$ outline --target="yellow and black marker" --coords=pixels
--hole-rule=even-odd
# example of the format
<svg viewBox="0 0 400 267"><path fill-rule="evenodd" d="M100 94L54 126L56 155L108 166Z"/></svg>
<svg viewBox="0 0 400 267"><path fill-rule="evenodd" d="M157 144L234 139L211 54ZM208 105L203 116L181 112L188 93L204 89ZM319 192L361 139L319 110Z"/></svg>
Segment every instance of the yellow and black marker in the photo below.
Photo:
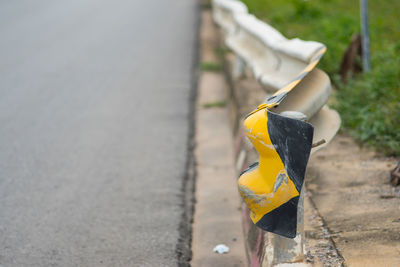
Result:
<svg viewBox="0 0 400 267"><path fill-rule="evenodd" d="M250 216L253 222L259 227L266 231L272 232L292 239L296 236L297 220L297 209L300 193L303 184L307 164L312 146L314 127L309 123L299 120L282 116L271 111L272 107L277 107L286 96L317 64L324 53L325 48L316 53L308 66L300 73L299 77L277 92L255 110L248 115L244 122L245 133L259 154L259 162L252 165L240 175L238 183L240 195L251 211Z"/></svg>

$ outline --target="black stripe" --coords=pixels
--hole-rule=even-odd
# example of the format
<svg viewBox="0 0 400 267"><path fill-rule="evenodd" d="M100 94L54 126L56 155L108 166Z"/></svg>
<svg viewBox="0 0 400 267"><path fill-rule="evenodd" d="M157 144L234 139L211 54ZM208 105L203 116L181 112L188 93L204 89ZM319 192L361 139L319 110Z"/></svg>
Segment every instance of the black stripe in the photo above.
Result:
<svg viewBox="0 0 400 267"><path fill-rule="evenodd" d="M296 236L297 224L297 207L299 199L299 196L298 196L291 199L287 202L277 208L266 214L256 223L257 226L264 230L289 238L293 238Z"/></svg>
<svg viewBox="0 0 400 267"><path fill-rule="evenodd" d="M286 117L279 115L267 110L268 122L267 121L268 134L281 160L290 179L294 184L299 194L303 184L306 167L311 150L314 127L310 124L299 120ZM297 223L297 212L299 197L298 195L277 208L266 214L255 224L266 231L272 232L285 237L292 238L296 237Z"/></svg>
<svg viewBox="0 0 400 267"><path fill-rule="evenodd" d="M279 95L269 97L266 102L267 106L269 104L277 103L278 104L286 97L287 93L288 92L283 92L285 93L277 94Z"/></svg>
<svg viewBox="0 0 400 267"><path fill-rule="evenodd" d="M310 124L297 119L290 118L279 115L268 110L267 112L268 118L267 126L270 139L280 157L288 175L295 185L298 192L300 192L304 179L306 168L312 145L313 133L313 126Z"/></svg>
<svg viewBox="0 0 400 267"><path fill-rule="evenodd" d="M248 172L253 169L257 167L258 167L259 163L260 162L256 162L252 164L246 169L240 173L239 177L243 175L244 173Z"/></svg>

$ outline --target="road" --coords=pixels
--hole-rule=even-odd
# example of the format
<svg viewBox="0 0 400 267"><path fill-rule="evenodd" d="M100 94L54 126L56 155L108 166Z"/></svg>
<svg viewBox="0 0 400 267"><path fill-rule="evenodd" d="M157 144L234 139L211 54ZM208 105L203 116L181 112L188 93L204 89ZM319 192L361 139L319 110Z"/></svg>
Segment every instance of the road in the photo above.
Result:
<svg viewBox="0 0 400 267"><path fill-rule="evenodd" d="M147 1L71 0L65 1L43 0L21 0L17 1L0 1L0 226L0 266L177 266L176 249L179 237L179 225L182 215L182 186L186 173L191 114L190 108L196 50L197 20L197 0L151 0Z"/></svg>

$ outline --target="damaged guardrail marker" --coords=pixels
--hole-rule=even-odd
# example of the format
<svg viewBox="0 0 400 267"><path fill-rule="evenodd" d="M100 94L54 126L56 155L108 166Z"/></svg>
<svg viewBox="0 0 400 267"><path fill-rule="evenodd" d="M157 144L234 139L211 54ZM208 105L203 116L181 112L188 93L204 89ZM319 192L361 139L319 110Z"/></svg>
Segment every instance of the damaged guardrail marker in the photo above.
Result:
<svg viewBox="0 0 400 267"><path fill-rule="evenodd" d="M254 164L241 174L238 182L240 195L251 211L250 217L257 226L264 230L293 239L296 235L297 219L297 209L300 193L304 180L306 167L312 146L313 134L314 129L312 125L301 120L286 117L272 112L269 105L264 104L248 115L244 122L246 134L249 139L259 154L259 163Z"/></svg>
<svg viewBox="0 0 400 267"><path fill-rule="evenodd" d="M309 123L303 121L304 118L295 119L272 112L271 109L277 107L292 91L315 67L327 49L322 47L313 57L310 62L295 79L276 92L254 111L250 113L244 121L245 133L259 154L259 163L254 164L241 174L238 182L240 195L250 210L250 217L257 226L264 230L290 238L296 238L297 222L297 210L301 189L303 185L306 167L313 143L314 127Z"/></svg>

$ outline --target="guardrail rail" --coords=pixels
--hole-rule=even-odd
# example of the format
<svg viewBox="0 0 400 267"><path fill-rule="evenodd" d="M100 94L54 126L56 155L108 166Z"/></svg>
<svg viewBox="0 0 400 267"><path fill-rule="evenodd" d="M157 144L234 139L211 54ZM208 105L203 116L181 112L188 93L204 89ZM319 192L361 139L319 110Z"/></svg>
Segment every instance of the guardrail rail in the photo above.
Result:
<svg viewBox="0 0 400 267"><path fill-rule="evenodd" d="M259 156L259 161L248 168L239 177L239 191L247 207L244 225L247 241L247 250L250 266L272 266L282 263L298 262L304 259L303 207L304 197L303 184L307 162L310 155L328 144L333 138L340 127L341 121L337 112L326 105L331 92L331 83L327 74L316 67L327 49L323 44L313 41L304 41L298 38L288 39L271 26L248 13L243 3L236 0L213 0L213 17L216 24L221 27L226 45L236 56L232 75L233 79L238 79L244 74L244 70L248 68L256 80L270 93L264 101L244 119L244 133L255 148ZM237 169L242 170L245 155L249 149L243 142L238 157ZM255 224L263 231L254 231ZM245 221L250 217L254 224Z"/></svg>

